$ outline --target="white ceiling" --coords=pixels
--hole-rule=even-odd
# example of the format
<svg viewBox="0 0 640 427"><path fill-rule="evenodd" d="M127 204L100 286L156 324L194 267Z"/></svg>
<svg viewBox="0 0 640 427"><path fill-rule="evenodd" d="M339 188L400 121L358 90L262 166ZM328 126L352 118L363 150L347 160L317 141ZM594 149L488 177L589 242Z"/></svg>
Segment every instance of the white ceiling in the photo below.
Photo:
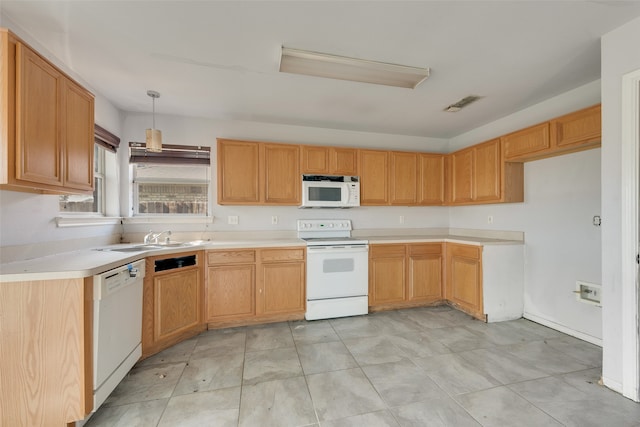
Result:
<svg viewBox="0 0 640 427"><path fill-rule="evenodd" d="M29 34L123 112L151 112L151 99L145 94L149 88L162 93L156 104L156 113L227 119L233 119L440 138L450 138L533 104L600 78L600 36L640 15L640 1L316 1L51 1L0 1L0 13ZM278 73L280 46L420 67L431 67L431 77L413 90L290 74ZM457 113L442 112L443 108L468 95L479 95L484 98Z"/></svg>

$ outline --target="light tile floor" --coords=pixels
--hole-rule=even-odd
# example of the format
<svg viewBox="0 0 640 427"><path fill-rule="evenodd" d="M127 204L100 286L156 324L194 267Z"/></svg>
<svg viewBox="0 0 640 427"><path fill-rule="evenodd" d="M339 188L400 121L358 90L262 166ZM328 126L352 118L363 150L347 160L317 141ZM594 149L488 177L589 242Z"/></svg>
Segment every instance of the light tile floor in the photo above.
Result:
<svg viewBox="0 0 640 427"><path fill-rule="evenodd" d="M392 311L357 317L308 322L302 321L208 331L137 364L87 424L93 427L102 426L378 426L640 426L640 405L599 385L601 348L523 319L487 325L447 306Z"/></svg>

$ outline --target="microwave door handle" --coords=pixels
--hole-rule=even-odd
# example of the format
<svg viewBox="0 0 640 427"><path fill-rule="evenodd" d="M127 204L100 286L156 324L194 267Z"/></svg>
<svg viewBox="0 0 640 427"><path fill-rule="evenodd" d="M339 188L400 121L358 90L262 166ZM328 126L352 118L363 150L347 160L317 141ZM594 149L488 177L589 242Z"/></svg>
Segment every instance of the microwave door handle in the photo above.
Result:
<svg viewBox="0 0 640 427"><path fill-rule="evenodd" d="M341 202L340 202L343 206L349 203L349 194L350 194L349 190L349 186L347 183L343 183L341 187L341 192L342 196L341 198Z"/></svg>

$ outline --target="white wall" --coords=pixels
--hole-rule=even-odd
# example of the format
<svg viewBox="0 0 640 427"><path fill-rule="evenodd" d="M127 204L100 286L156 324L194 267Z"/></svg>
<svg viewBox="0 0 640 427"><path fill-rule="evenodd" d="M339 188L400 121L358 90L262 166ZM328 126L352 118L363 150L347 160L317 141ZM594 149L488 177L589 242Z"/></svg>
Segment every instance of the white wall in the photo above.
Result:
<svg viewBox="0 0 640 427"><path fill-rule="evenodd" d="M601 273L601 247L600 228L592 226L592 216L600 214L600 149L582 152L525 163L525 203L473 206L452 208L450 212L450 226L454 228L469 228L525 231L525 316L531 319L598 344L602 338L601 319L601 308L575 301L575 280L600 283ZM511 115L452 140L452 145L469 144L482 141L597 103L599 94L599 83L594 82ZM489 225L487 220L489 215L493 216L493 224Z"/></svg>
<svg viewBox="0 0 640 427"><path fill-rule="evenodd" d="M602 39L602 104L603 108L602 175L602 190L603 236L602 264L603 300L607 301L603 309L603 377L606 385L621 392L625 368L622 362L622 286L635 286L635 283L622 283L621 278L622 267L621 238L621 220L622 210L621 197L623 184L621 180L622 152L620 143L622 132L621 125L622 75L640 69L640 51L637 44L640 39L640 17L607 34ZM624 256L633 256L636 254L624 254Z"/></svg>
<svg viewBox="0 0 640 427"><path fill-rule="evenodd" d="M174 224L155 224L151 227L147 224L124 224L125 233L145 232L150 228L156 230L172 228L172 230L205 232L210 231L283 230L295 231L296 219L340 217L353 220L354 228L361 229L401 227L407 228L428 227L448 227L448 207L363 207L345 210L301 210L296 207L217 206L216 175L216 137L291 143L318 144L387 149L443 152L447 150L447 140L360 132L355 132L286 125L279 125L251 122L227 121L199 118L156 115L156 127L162 130L164 144L200 145L212 147L212 191L214 223L210 225ZM133 141L144 141L144 130L151 125L150 115L127 114L124 121L123 144ZM123 177L121 187L123 216L128 216L130 185ZM227 225L227 218L230 214L239 216L239 225ZM271 225L271 215L278 215L278 225ZM127 170L128 159L122 158L121 170ZM406 217L403 225L399 224L399 215Z"/></svg>

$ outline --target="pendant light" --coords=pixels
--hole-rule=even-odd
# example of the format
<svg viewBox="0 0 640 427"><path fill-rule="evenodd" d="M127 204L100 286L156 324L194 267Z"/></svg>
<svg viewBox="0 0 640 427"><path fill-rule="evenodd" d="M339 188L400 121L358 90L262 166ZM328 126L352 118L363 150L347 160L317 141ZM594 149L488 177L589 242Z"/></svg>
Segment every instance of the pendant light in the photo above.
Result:
<svg viewBox="0 0 640 427"><path fill-rule="evenodd" d="M152 98L153 106L153 125L151 129L146 129L146 150L152 152L162 152L162 134L160 130L155 128L155 100L160 97L160 93L152 90L148 90L147 95Z"/></svg>

